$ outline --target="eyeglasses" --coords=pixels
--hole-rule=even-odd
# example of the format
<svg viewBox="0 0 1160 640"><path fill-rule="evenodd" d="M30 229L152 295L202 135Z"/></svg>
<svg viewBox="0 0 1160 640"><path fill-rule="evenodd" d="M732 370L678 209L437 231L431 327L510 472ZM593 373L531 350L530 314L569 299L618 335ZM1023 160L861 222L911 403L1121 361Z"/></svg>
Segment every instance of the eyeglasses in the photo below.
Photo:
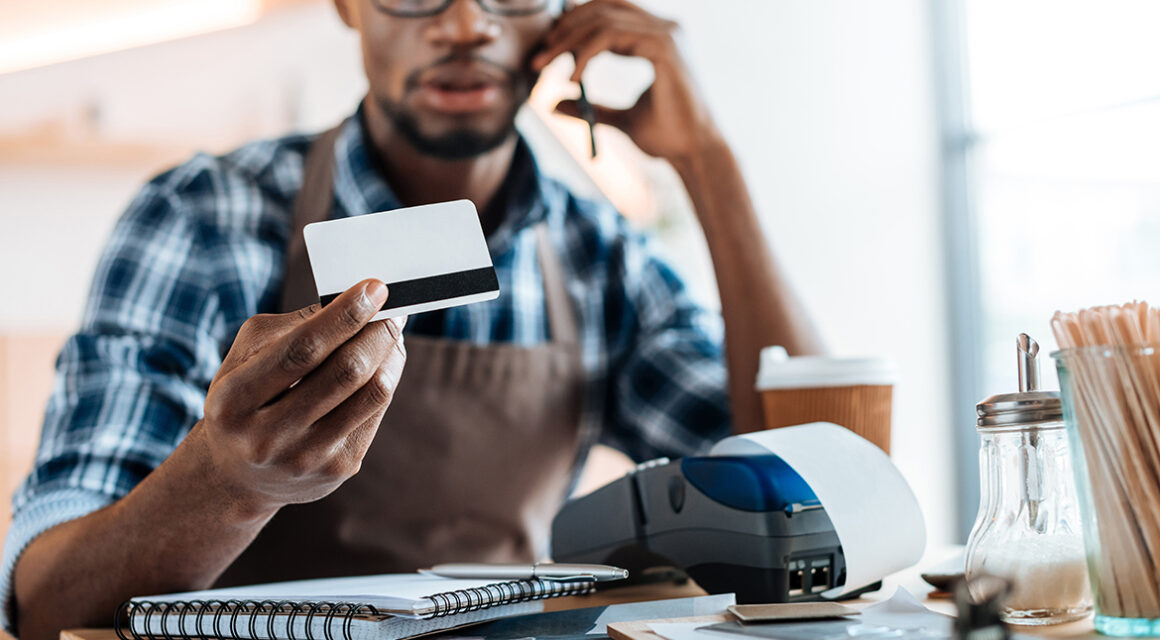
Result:
<svg viewBox="0 0 1160 640"><path fill-rule="evenodd" d="M456 0L371 0L376 8L392 16L412 18L435 16L445 10ZM535 14L551 8L555 9L562 4L557 0L475 0L488 13L504 16L522 16Z"/></svg>

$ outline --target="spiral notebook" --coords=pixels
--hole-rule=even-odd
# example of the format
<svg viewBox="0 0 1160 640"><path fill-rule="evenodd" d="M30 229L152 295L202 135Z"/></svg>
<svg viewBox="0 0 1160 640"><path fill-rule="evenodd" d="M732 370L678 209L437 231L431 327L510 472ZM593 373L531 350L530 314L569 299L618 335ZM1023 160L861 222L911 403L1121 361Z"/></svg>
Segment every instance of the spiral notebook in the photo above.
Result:
<svg viewBox="0 0 1160 640"><path fill-rule="evenodd" d="M503 582L452 579L416 574L387 574L374 576L298 581L136 598L125 603L117 612L115 627L121 640L152 638L236 638L260 640L399 640L503 617L542 611L541 599L592 592L595 581L585 580L572 581L522 580Z"/></svg>

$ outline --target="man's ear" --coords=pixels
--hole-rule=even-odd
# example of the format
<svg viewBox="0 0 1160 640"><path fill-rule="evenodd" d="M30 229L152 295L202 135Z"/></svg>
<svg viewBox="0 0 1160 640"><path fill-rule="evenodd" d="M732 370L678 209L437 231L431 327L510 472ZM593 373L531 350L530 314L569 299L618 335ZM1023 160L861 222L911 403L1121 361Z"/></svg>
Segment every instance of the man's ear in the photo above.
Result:
<svg viewBox="0 0 1160 640"><path fill-rule="evenodd" d="M353 10L350 4L350 0L333 0L337 12L346 26L350 28L356 28L353 18Z"/></svg>

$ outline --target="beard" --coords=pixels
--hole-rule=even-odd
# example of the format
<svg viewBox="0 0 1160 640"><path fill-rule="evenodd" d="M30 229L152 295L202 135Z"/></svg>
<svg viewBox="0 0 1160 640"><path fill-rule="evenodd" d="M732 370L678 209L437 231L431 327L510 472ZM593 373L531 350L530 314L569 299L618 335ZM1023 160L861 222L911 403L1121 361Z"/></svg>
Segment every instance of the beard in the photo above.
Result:
<svg viewBox="0 0 1160 640"><path fill-rule="evenodd" d="M516 103L504 119L505 125L494 131L484 131L473 128L465 127L436 135L427 134L421 131L417 116L400 104L378 97L379 106L391 121L393 126L411 145L422 154L443 160L460 160L474 158L496 149L515 134L515 116L522 101Z"/></svg>
<svg viewBox="0 0 1160 640"><path fill-rule="evenodd" d="M449 63L468 61L487 65L501 72L507 79L507 87L513 96L509 112L505 114L499 127L491 130L485 130L467 125L438 134L430 134L423 131L418 115L401 101L395 101L383 96L375 96L376 102L398 132L420 153L443 160L461 160L477 157L495 149L515 135L515 118L520 107L527 99L538 75L528 69L518 70L502 66L473 55L452 54L435 62L432 67ZM423 68L408 74L405 85L407 91L418 88Z"/></svg>

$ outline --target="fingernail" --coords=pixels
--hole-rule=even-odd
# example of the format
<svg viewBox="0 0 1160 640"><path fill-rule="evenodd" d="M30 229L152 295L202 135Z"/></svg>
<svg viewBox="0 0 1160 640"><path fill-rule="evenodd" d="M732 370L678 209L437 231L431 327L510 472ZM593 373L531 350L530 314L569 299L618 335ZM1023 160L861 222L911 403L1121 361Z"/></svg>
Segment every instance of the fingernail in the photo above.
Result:
<svg viewBox="0 0 1160 640"><path fill-rule="evenodd" d="M388 294L386 285L378 280L371 280L368 284L365 290L365 294L376 307L381 307L386 300Z"/></svg>

